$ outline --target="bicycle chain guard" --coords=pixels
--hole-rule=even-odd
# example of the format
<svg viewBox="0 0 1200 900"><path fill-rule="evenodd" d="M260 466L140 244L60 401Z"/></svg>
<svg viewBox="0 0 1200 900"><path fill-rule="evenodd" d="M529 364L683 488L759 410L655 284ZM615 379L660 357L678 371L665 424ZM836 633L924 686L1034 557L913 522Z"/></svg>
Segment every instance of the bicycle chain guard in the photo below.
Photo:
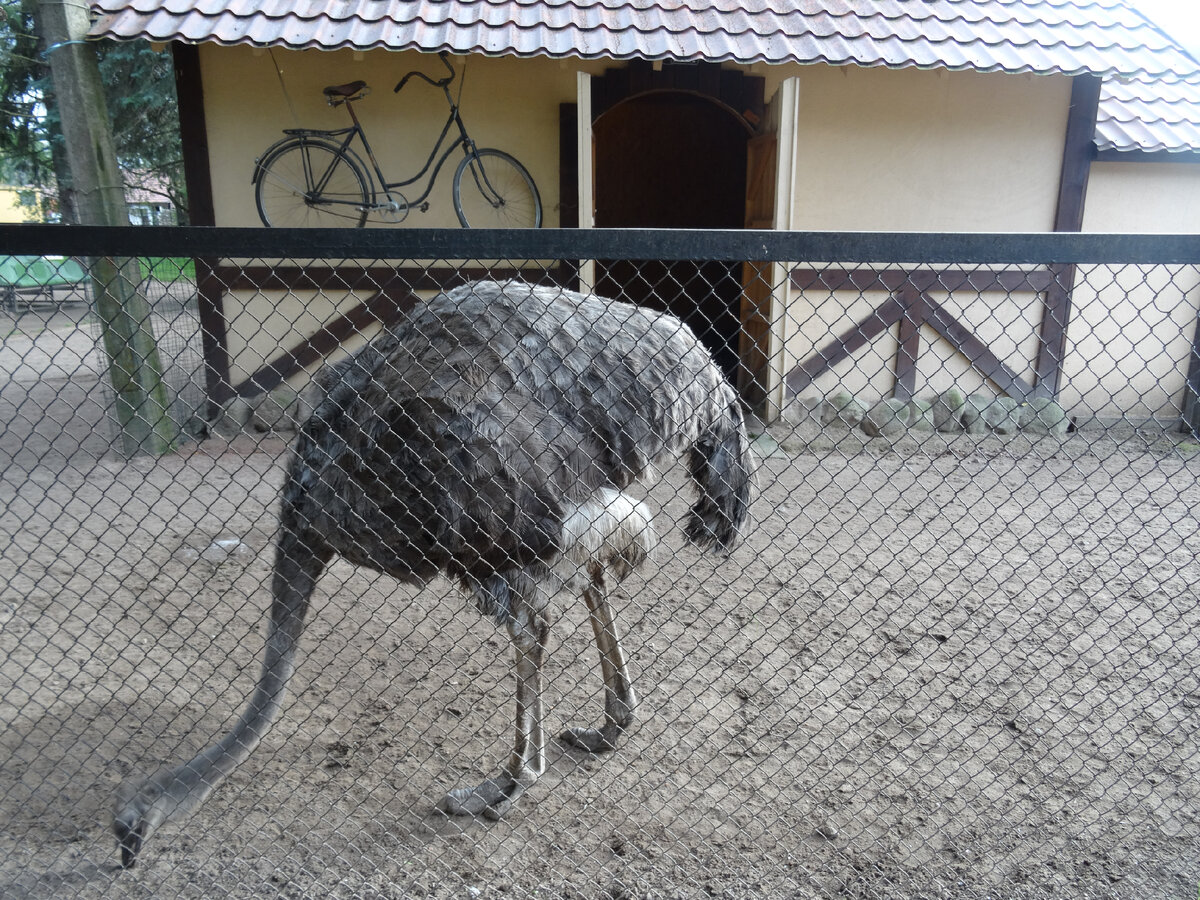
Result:
<svg viewBox="0 0 1200 900"><path fill-rule="evenodd" d="M377 205L372 211L377 214L382 222L390 224L399 224L407 218L410 208L405 197L397 192L387 192L385 201Z"/></svg>

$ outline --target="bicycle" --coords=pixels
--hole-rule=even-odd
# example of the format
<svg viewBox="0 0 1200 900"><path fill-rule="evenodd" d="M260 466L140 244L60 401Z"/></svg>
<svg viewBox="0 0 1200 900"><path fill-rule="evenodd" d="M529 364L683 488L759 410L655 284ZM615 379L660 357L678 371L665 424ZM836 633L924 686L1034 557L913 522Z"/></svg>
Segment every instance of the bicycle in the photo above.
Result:
<svg viewBox="0 0 1200 900"><path fill-rule="evenodd" d="M428 198L447 159L460 146L465 153L453 177L453 205L462 227L540 227L542 219L541 200L534 181L524 166L508 153L490 148L478 148L468 133L449 87L457 76L444 51L438 54L450 75L436 80L419 71L408 72L393 89L398 94L414 76L442 89L450 110L445 125L421 171L406 180L391 182L386 180L352 104L371 92L363 80L326 87L323 92L330 106L345 105L354 125L336 130L284 129L285 137L268 148L256 161L253 178L258 215L267 227L294 227L365 226L369 215L388 223L402 222L413 208L428 211ZM409 202L399 189L415 184L429 172L429 179L418 198ZM358 137L371 164L369 170L351 145ZM440 149L455 124L459 133L438 158Z"/></svg>

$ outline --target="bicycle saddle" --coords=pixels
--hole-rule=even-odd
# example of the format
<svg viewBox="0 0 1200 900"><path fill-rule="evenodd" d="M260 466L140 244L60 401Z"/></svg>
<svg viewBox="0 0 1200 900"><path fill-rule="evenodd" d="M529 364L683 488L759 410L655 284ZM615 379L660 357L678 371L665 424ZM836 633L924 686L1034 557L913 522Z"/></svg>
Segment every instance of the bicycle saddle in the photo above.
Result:
<svg viewBox="0 0 1200 900"><path fill-rule="evenodd" d="M323 94L328 98L343 98L351 97L367 87L366 82L360 80L340 85L327 86L323 90Z"/></svg>

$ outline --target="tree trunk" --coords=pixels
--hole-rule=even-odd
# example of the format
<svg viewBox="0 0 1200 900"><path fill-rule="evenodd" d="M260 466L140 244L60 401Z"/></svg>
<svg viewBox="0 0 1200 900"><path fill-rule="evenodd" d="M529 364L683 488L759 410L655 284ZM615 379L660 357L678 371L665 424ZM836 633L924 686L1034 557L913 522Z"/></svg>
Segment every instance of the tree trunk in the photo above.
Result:
<svg viewBox="0 0 1200 900"><path fill-rule="evenodd" d="M46 90L42 96L48 110L53 110L56 116L48 116L48 129L51 133L50 148L54 179L57 186L57 195L55 199L59 221L63 224L80 224L75 202L72 176L61 131L61 115L58 115L57 101L52 90Z"/></svg>
<svg viewBox="0 0 1200 900"><path fill-rule="evenodd" d="M128 226L124 192L94 48L85 42L88 23L87 5L41 0L40 14L73 184L76 211L80 224ZM91 260L90 270L111 380L116 396L116 412L125 452L159 455L172 451L179 430L170 418L168 393L162 375L162 366L152 329L149 305L138 287L142 280L138 259L99 258Z"/></svg>

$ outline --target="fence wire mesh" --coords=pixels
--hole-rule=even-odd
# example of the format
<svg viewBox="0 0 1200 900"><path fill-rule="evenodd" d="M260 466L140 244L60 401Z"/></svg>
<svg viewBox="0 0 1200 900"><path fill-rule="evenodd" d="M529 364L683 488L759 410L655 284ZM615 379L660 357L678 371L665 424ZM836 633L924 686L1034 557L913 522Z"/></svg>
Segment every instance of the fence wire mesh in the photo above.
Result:
<svg viewBox="0 0 1200 900"><path fill-rule="evenodd" d="M7 897L679 897L888 898L1193 897L1200 882L1200 702L1197 379L1200 249L1192 240L1094 242L1085 253L1046 237L909 236L902 252L847 236L759 245L745 235L629 233L613 244L581 234L303 237L284 232L5 230L3 236L61 275L6 290L0 395L0 895ZM744 521L743 464L757 468Z"/></svg>

